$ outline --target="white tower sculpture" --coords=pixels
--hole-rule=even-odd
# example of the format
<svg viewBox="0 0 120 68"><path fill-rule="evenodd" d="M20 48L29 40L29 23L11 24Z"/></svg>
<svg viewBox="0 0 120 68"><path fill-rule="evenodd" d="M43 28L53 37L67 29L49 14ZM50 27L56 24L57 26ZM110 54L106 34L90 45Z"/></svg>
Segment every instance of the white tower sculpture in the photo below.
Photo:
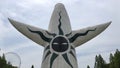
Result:
<svg viewBox="0 0 120 68"><path fill-rule="evenodd" d="M70 21L67 13L63 4L59 3L57 4L56 4L55 8L51 17L50 23L49 25L49 29L47 30L42 29L18 22L14 20L10 19L9 20L14 27L19 31L29 38L30 39L42 46L44 47L44 53L41 68L78 68L78 66L76 56L75 48L88 41L96 36L106 29L110 24L111 22L106 23L98 25L85 28L78 30L73 31L71 28Z"/></svg>

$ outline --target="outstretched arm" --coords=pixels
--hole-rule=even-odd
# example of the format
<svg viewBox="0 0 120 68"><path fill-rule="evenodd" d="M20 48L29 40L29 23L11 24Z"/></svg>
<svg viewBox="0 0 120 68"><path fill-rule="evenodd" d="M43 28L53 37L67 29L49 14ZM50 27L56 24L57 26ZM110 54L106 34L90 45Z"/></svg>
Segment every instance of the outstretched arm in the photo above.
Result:
<svg viewBox="0 0 120 68"><path fill-rule="evenodd" d="M73 47L76 47L88 41L96 36L106 29L110 24L112 22L108 22L108 23L98 25L90 27L89 27L82 29L74 31L73 31L69 34L66 35L68 38L70 42L71 43L75 46Z"/></svg>
<svg viewBox="0 0 120 68"><path fill-rule="evenodd" d="M33 41L43 46L45 46L49 43L52 38L54 34L48 32L48 31L35 27L25 24L15 21L11 19L9 19L9 20L14 27L20 32L26 36Z"/></svg>

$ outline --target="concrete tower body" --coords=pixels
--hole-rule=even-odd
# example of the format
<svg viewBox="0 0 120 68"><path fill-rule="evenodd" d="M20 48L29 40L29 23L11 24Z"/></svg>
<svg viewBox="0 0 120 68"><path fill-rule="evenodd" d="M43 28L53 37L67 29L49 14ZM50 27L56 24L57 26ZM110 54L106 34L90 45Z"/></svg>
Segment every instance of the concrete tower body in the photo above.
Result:
<svg viewBox="0 0 120 68"><path fill-rule="evenodd" d="M55 8L51 17L50 23L49 25L49 29L47 30L42 29L18 22L11 19L9 19L9 20L14 27L19 31L29 38L30 39L42 46L44 47L44 53L41 68L78 68L77 60L76 55L75 48L88 41L96 36L106 29L110 24L111 22L106 23L98 25L85 28L78 30L73 31L71 28L70 21L67 13L63 4L59 3L55 6Z"/></svg>

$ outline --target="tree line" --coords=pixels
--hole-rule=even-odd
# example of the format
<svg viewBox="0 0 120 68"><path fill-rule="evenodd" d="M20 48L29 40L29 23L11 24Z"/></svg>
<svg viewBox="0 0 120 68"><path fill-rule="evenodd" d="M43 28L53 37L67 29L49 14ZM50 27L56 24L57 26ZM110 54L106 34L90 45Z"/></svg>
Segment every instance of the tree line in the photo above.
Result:
<svg viewBox="0 0 120 68"><path fill-rule="evenodd" d="M0 68L19 68L15 66L14 66L9 62L7 62L7 61L4 54L2 55L4 56L0 56ZM34 68L34 65L32 65L31 68Z"/></svg>
<svg viewBox="0 0 120 68"><path fill-rule="evenodd" d="M106 63L106 62L101 55L96 55L95 60L94 68L120 68L120 50L119 52L118 48L114 54L111 53L109 59L109 63ZM88 68L90 68L89 64L87 67Z"/></svg>
<svg viewBox="0 0 120 68"><path fill-rule="evenodd" d="M106 62L100 54L98 55L96 55L95 60L94 68L120 68L120 50L119 52L118 48L114 54L111 53L109 59L109 63L106 63ZM4 53L3 56L0 56L0 68L19 68L15 66L14 65L13 67L11 63L6 61ZM33 64L31 67L32 68L34 68ZM89 64L87 67L88 68L90 68Z"/></svg>
<svg viewBox="0 0 120 68"><path fill-rule="evenodd" d="M2 57L0 55L0 68L18 68L16 66L12 66L12 64L11 63L6 61L5 57L4 53Z"/></svg>

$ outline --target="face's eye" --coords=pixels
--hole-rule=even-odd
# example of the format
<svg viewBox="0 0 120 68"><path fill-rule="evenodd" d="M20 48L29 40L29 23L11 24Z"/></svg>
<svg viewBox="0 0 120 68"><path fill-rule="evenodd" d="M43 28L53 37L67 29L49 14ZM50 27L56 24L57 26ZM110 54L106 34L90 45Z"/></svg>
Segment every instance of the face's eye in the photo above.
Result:
<svg viewBox="0 0 120 68"><path fill-rule="evenodd" d="M53 45L58 45L58 43L54 42Z"/></svg>
<svg viewBox="0 0 120 68"><path fill-rule="evenodd" d="M62 43L62 45L67 45L69 43Z"/></svg>

